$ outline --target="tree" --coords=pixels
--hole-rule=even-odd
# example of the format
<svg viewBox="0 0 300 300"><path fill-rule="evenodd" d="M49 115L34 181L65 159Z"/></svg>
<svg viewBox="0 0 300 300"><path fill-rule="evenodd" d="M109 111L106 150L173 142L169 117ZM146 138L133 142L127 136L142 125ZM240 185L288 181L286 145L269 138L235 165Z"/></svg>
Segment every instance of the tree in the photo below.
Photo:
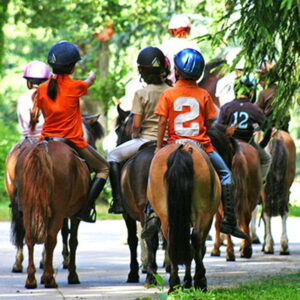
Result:
<svg viewBox="0 0 300 300"><path fill-rule="evenodd" d="M222 7L218 6L218 10L215 13L215 21L212 27L213 33L199 38L200 40L205 39L209 39L214 47L221 47L222 45L235 44L240 45L242 48L231 69L232 70L241 57L244 56L246 61L245 68L246 73L254 72L255 67L257 63L269 60L276 62L277 69L279 73L279 92L274 102L274 118L279 122L286 111L296 102L299 104L299 95L300 69L299 65L300 43L300 1L291 0L274 1L270 0L225 0ZM203 13L208 9L207 2L202 1L203 6L199 6Z"/></svg>
<svg viewBox="0 0 300 300"><path fill-rule="evenodd" d="M2 59L4 55L3 50L4 52L4 46L3 48L4 42L4 35L5 37L4 30L3 30L7 17L7 10L9 2L9 0L1 0L0 9L0 75L2 72L3 64Z"/></svg>

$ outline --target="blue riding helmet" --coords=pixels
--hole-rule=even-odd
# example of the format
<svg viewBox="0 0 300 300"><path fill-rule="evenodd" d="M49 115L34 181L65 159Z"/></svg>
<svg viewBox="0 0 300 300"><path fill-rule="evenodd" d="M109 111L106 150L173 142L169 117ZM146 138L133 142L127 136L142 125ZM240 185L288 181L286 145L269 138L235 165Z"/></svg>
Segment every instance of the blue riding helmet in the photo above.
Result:
<svg viewBox="0 0 300 300"><path fill-rule="evenodd" d="M64 40L53 45L50 50L48 54L48 63L53 67L65 66L69 65L74 64L81 59L80 53L77 47L73 44Z"/></svg>
<svg viewBox="0 0 300 300"><path fill-rule="evenodd" d="M179 74L180 75L185 78L189 78L194 79L196 80L200 78L204 69L205 63L204 59L201 53L194 49L188 48L186 48L181 51L175 55L174 60L175 66Z"/></svg>

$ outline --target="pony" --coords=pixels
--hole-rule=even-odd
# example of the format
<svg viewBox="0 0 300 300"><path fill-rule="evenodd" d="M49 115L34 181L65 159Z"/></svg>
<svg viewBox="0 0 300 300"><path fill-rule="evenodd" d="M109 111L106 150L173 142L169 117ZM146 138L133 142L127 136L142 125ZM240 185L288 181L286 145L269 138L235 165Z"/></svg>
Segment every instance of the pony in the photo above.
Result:
<svg viewBox="0 0 300 300"><path fill-rule="evenodd" d="M137 222L140 222L143 227L144 223L144 213L147 200L146 190L150 166L156 146L156 142L148 142L140 147L138 153L124 163L121 172L121 187L123 204L125 211L123 215L126 225L128 233L128 243L130 251L130 271L128 275L127 282L139 282L139 265L137 259L137 247L138 243L137 230ZM144 267L147 274L145 286L148 286L156 282L153 274L157 273L156 254L159 243L158 231L150 238L145 239L148 259L147 260L147 265ZM116 124L117 144L118 145L131 139L133 116L129 111L124 111L117 105L118 115ZM140 243L144 243L144 240L140 238ZM168 267L167 263L166 270Z"/></svg>
<svg viewBox="0 0 300 300"><path fill-rule="evenodd" d="M216 58L209 62L205 65L203 77L201 79L198 84L199 87L204 89L209 93L212 98L213 102L220 108L220 104L218 98L215 96L216 88L217 81L222 78L225 74L222 74L221 70L223 66L226 62L227 61L221 58Z"/></svg>
<svg viewBox="0 0 300 300"><path fill-rule="evenodd" d="M151 163L147 191L147 196L152 207L160 219L162 231L164 236L167 241L167 249L170 261L170 278L169 276L170 292L176 286L180 284L180 279L178 275L178 265L185 264L184 286L188 288L192 285L191 268L191 263L194 258L196 266L194 278L194 288L207 291L207 283L203 261L206 249L205 244L207 236L212 224L213 218L219 206L221 195L221 185L217 174L208 158L207 154L197 145L190 140L183 144L169 144L156 153Z"/></svg>
<svg viewBox="0 0 300 300"><path fill-rule="evenodd" d="M262 190L262 181L259 158L256 149L248 143L232 138L231 135L234 129L234 126L226 130L226 127L218 124L210 128L207 133L211 139L214 146L231 170L234 183L234 194L235 212L238 224L243 231L247 234L247 239L242 240L240 250L240 257L249 258L252 256L252 239L250 235L249 225L251 220L252 214L256 207ZM221 219L223 215L222 206L220 206L215 219L216 236L214 246L211 252L211 256L220 256L220 248L221 244L220 235L220 227ZM235 261L234 247L230 235L227 235L226 261Z"/></svg>
<svg viewBox="0 0 300 300"><path fill-rule="evenodd" d="M267 177L264 191L265 195L262 202L263 209L262 210L262 216L265 227L264 241L263 242L262 251L267 254L274 254L274 243L271 231L271 217L280 215L282 220L282 227L280 255L289 255L288 240L286 227L287 217L288 217L289 191L295 177L296 161L296 149L295 144L289 133L282 130L273 130L272 134L272 138L266 149L272 156L272 162L270 170Z"/></svg>
<svg viewBox="0 0 300 300"><path fill-rule="evenodd" d="M23 258L23 245L25 233L22 216L19 208L19 204L16 199L16 195L14 193L14 189L17 190L15 184L15 166L20 155L26 148L37 144L36 140L27 138L20 142L13 147L6 158L6 167L5 186L11 202L12 212L13 217L11 229L12 233L12 242L17 248L16 260L12 270L14 272L22 272L23 268L22 264ZM85 138L94 148L96 140L102 138L104 134L103 128L98 121L99 115L83 115L82 118ZM62 229L63 245L63 267L68 268L70 257L70 253L68 247L68 239L70 231L67 217L63 223ZM44 258L44 254L39 266L43 268L45 256Z"/></svg>

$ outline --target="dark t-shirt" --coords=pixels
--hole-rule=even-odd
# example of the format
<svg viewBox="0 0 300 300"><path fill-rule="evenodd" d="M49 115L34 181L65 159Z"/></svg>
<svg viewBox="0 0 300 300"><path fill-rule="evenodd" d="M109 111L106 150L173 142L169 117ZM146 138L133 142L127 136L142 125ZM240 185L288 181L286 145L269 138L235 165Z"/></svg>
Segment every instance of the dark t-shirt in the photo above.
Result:
<svg viewBox="0 0 300 300"><path fill-rule="evenodd" d="M240 99L235 99L221 107L218 123L224 124L229 126L235 124L236 128L234 132L233 137L249 142L253 136L254 128L254 124L258 124L260 127L264 123L266 119L263 113L259 109L256 105L252 104L248 98L238 98Z"/></svg>

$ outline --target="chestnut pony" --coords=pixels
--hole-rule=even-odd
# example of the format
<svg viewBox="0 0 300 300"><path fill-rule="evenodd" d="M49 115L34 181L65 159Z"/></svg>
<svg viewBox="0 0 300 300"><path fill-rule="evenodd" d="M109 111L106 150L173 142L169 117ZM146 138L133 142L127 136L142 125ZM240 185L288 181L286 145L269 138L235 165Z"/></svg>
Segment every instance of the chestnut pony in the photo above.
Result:
<svg viewBox="0 0 300 300"><path fill-rule="evenodd" d="M281 256L290 254L288 246L288 239L286 229L286 223L288 215L289 194L290 194L289 190L294 180L296 165L296 149L295 144L288 132L281 130L273 130L272 138L266 149L272 156L272 164L266 181L265 190L265 195L263 203L263 219L265 227L265 233L262 251L267 254L274 254L274 243L271 231L271 217L280 215L282 220L282 231L280 243L281 244L280 251Z"/></svg>
<svg viewBox="0 0 300 300"><path fill-rule="evenodd" d="M203 261L206 249L205 242L215 214L219 206L221 194L221 185L217 174L210 162L206 153L193 142L187 141L186 144L170 144L162 148L153 158L150 169L147 193L150 204L161 220L161 226L163 234L167 241L167 247L171 265L171 269L169 281L171 291L180 283L180 279L178 275L178 265L185 264L185 271L184 284L187 288L192 286L191 267L192 258L195 260L196 268L194 278L194 284L195 288L207 291L207 283Z"/></svg>
<svg viewBox="0 0 300 300"><path fill-rule="evenodd" d="M22 251L24 235L29 251L28 277L26 283L26 288L33 288L37 286L35 278L35 268L33 262L33 246L37 243L45 243L46 260L44 273L42 277L42 281L46 287L57 287L53 276L52 257L58 231L64 224L63 237L65 254L69 254L67 243L69 230L66 217L71 217L70 244L69 283L79 283L75 263L75 255L77 244L77 233L79 222L74 216L84 203L89 186L90 177L87 165L81 160L73 149L64 143L51 140L39 143L29 139L25 139L9 153L6 163L6 171L10 176L6 176L6 187L10 197L13 215L12 226L14 244L18 247L17 259L22 257ZM83 122L86 133L90 133L88 140L92 145L103 133L101 126L93 125L98 116L83 116ZM9 168L16 163L16 169ZM22 258L20 263L22 271ZM16 173L15 182L13 179Z"/></svg>
<svg viewBox="0 0 300 300"><path fill-rule="evenodd" d="M247 239L242 240L240 250L240 257L249 258L252 256L252 240L250 234L249 226L251 221L252 213L256 207L262 190L262 181L259 158L256 149L246 142L232 138L231 135L233 133L234 127L226 129L226 127L219 124L217 124L209 129L207 133L216 149L231 170L234 183L234 193L235 213L237 218L238 224L243 231L247 235ZM220 235L220 224L223 213L222 207L221 205L215 219L216 235L214 246L211 252L211 256L220 256L220 248L221 244ZM226 261L235 261L234 247L230 235L227 235Z"/></svg>

